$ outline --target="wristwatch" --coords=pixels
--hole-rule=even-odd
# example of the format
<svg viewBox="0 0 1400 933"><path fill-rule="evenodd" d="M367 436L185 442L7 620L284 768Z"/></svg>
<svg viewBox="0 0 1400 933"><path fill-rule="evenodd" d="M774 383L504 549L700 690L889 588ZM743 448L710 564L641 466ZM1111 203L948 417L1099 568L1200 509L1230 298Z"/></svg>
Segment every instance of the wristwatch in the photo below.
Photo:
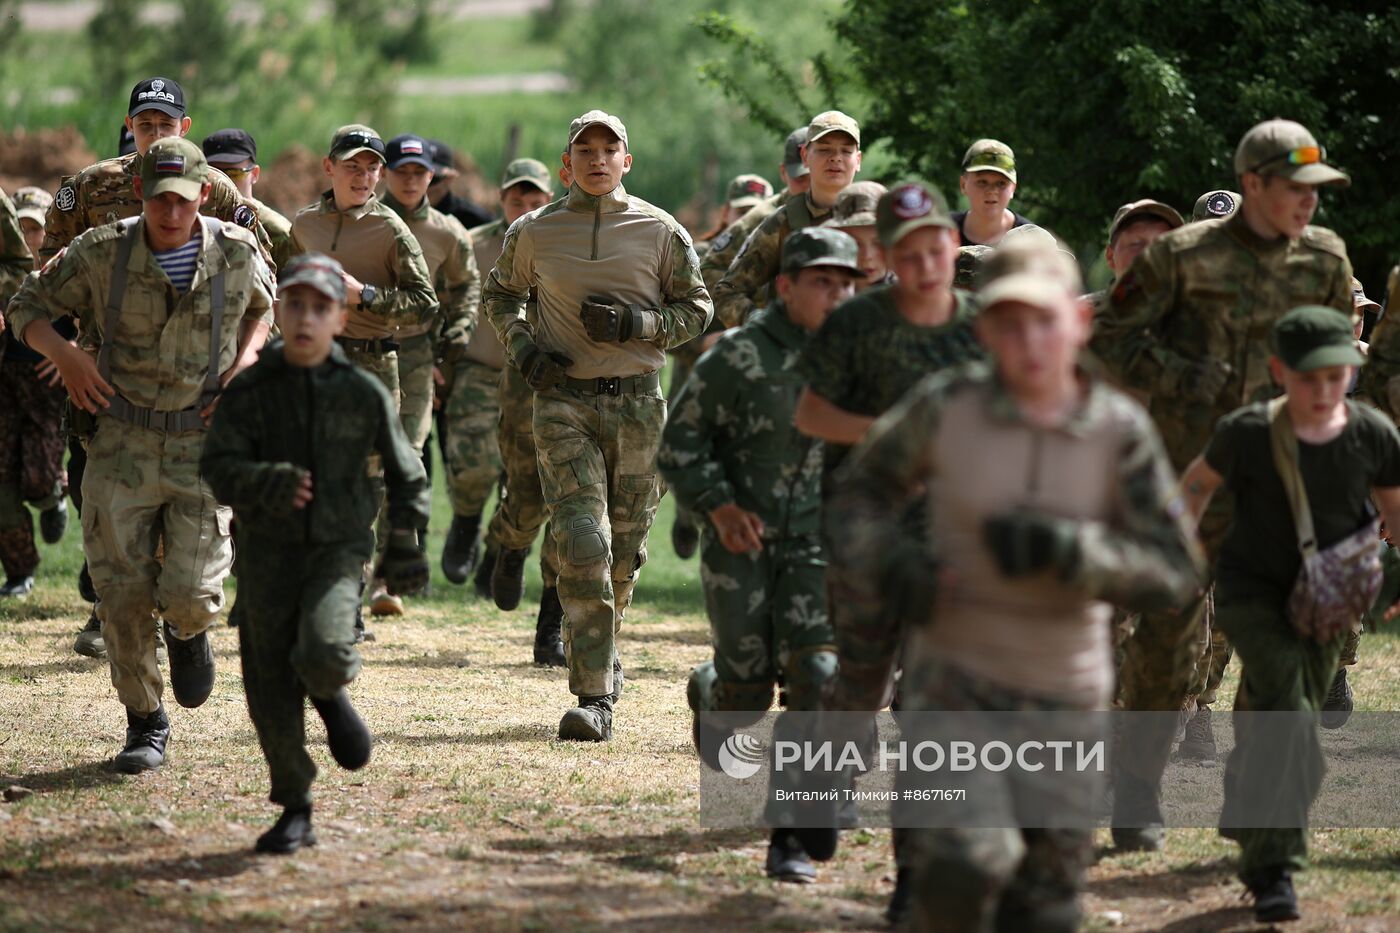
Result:
<svg viewBox="0 0 1400 933"><path fill-rule="evenodd" d="M366 284L362 286L360 294L360 303L363 305L371 305L374 301L377 295L377 291L374 285Z"/></svg>

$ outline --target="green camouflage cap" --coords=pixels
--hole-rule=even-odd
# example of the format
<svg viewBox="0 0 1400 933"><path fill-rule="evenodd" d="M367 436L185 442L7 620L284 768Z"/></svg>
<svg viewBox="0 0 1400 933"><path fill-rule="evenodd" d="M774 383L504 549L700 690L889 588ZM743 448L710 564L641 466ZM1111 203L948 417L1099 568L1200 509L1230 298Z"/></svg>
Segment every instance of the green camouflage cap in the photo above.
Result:
<svg viewBox="0 0 1400 933"><path fill-rule="evenodd" d="M278 290L279 294L294 286L305 285L313 288L334 301L344 303L346 296L346 288L343 276L344 272L342 265L334 258L320 252L309 252L295 255L278 273Z"/></svg>
<svg viewBox="0 0 1400 933"><path fill-rule="evenodd" d="M18 188L13 194L12 199L19 219L30 219L36 221L40 226L44 226L48 209L54 198L44 189L32 186Z"/></svg>
<svg viewBox="0 0 1400 933"><path fill-rule="evenodd" d="M340 127L333 135L328 156L334 161L342 161L353 157L362 152L373 152L383 164L386 160L385 145L378 133L370 127L362 124L353 124Z"/></svg>
<svg viewBox="0 0 1400 933"><path fill-rule="evenodd" d="M1178 211L1162 202L1150 199L1144 199L1122 205L1116 212L1109 228L1109 241L1111 245L1123 228L1133 221L1148 218L1158 219L1166 222L1172 230L1183 226L1185 222Z"/></svg>
<svg viewBox="0 0 1400 933"><path fill-rule="evenodd" d="M1017 182L1015 157L1011 148L997 139L979 139L969 147L962 161L962 172L967 173L989 171L1001 174L1014 183Z"/></svg>
<svg viewBox="0 0 1400 933"><path fill-rule="evenodd" d="M864 273L858 263L858 246L854 238L837 230L819 227L808 227L793 233L785 240L781 252L780 273L790 275L804 268L820 266L841 268L856 277L864 278Z"/></svg>
<svg viewBox="0 0 1400 933"><path fill-rule="evenodd" d="M594 109L587 112L571 121L568 137L564 151L568 150L582 133L590 127L596 125L602 125L608 129L627 147L628 138L625 126L619 118L603 111Z"/></svg>
<svg viewBox="0 0 1400 933"><path fill-rule="evenodd" d="M154 142L140 161L140 177L142 182L143 200L149 200L171 190L185 200L197 200L209 178L209 167L201 148L184 137L165 137Z"/></svg>
<svg viewBox="0 0 1400 933"><path fill-rule="evenodd" d="M880 242L887 247L891 247L908 234L923 227L936 226L956 230L956 224L949 215L946 200L937 189L918 182L907 182L889 190L879 198L876 209L876 226Z"/></svg>
<svg viewBox="0 0 1400 933"><path fill-rule="evenodd" d="M790 179L804 176L809 174L809 170L802 161L802 147L806 144L808 135L808 127L804 126L796 129L788 135L784 147L783 166Z"/></svg>
<svg viewBox="0 0 1400 933"><path fill-rule="evenodd" d="M728 206L738 208L755 206L772 195L773 187L767 180L756 174L743 174L732 179L728 186L726 200Z"/></svg>
<svg viewBox="0 0 1400 933"><path fill-rule="evenodd" d="M865 181L853 183L842 189L834 204L831 215L821 226L839 229L843 228L873 226L877 223L876 213L879 200L887 191L886 187L876 182Z"/></svg>
<svg viewBox="0 0 1400 933"><path fill-rule="evenodd" d="M994 247L978 244L968 244L960 247L956 256L954 287L969 290L973 290L977 286L979 272L983 263L994 251Z"/></svg>
<svg viewBox="0 0 1400 933"><path fill-rule="evenodd" d="M1234 214L1242 201L1242 196L1235 192L1221 189L1207 192L1200 196L1195 203L1192 214L1192 222L1210 219L1221 219L1226 218Z"/></svg>
<svg viewBox="0 0 1400 933"><path fill-rule="evenodd" d="M512 161L506 166L500 187L502 191L522 183L532 185L547 194L552 194L553 175L543 162L530 158L520 158Z"/></svg>
<svg viewBox="0 0 1400 933"><path fill-rule="evenodd" d="M837 132L844 132L853 138L858 148L860 144L860 132L859 125L855 119L842 112L833 110L821 113L812 118L807 129L806 145L810 145L824 136Z"/></svg>
<svg viewBox="0 0 1400 933"><path fill-rule="evenodd" d="M1266 176L1277 175L1302 184L1349 186L1349 176L1325 163L1326 151L1305 127L1293 121L1274 119L1256 125L1243 136L1236 150L1234 164L1236 176L1253 173Z"/></svg>
<svg viewBox="0 0 1400 933"><path fill-rule="evenodd" d="M1054 307L1067 298L1076 300L1083 290L1078 265L1071 254L1059 246L1054 235L1036 226L1041 235L1026 235L1013 239L1008 235L981 264L978 277L980 306L982 314L999 305L1022 303L1038 307Z"/></svg>
<svg viewBox="0 0 1400 933"><path fill-rule="evenodd" d="M1286 367L1297 372L1304 372L1332 366L1361 366L1366 360L1357 346L1352 323L1346 315L1330 307L1309 305L1294 308L1277 321L1273 329L1273 348Z"/></svg>

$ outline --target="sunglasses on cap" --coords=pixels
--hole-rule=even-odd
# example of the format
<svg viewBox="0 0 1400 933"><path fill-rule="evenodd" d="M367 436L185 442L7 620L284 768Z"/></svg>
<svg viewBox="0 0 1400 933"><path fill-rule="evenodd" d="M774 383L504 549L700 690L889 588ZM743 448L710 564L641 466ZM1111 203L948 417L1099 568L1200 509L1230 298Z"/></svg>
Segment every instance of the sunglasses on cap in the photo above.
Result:
<svg viewBox="0 0 1400 933"><path fill-rule="evenodd" d="M1001 169L1005 171L1015 171L1015 162L1013 158L1002 153L986 152L975 155L964 164L963 169L968 170L974 170L981 167L988 167Z"/></svg>
<svg viewBox="0 0 1400 933"><path fill-rule="evenodd" d="M335 145L335 152L341 152L355 148L369 148L382 155L385 151L384 143L379 137L357 132L341 137Z"/></svg>
<svg viewBox="0 0 1400 933"><path fill-rule="evenodd" d="M1257 164L1252 171L1257 173L1259 169L1272 164L1285 161L1294 166L1300 166L1320 163L1324 161L1326 157L1325 149L1319 145L1314 145L1295 148L1275 155Z"/></svg>

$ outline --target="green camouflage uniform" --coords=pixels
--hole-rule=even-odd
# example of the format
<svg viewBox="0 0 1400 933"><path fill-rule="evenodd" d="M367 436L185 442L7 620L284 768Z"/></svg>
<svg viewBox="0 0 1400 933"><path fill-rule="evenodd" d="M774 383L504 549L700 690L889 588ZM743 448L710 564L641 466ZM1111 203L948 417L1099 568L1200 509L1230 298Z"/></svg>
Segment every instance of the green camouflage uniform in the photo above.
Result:
<svg viewBox="0 0 1400 933"><path fill-rule="evenodd" d="M292 225L290 219L255 198L247 198L247 202L253 207L269 239L271 257L277 269L283 269L292 256Z"/></svg>
<svg viewBox="0 0 1400 933"><path fill-rule="evenodd" d="M778 273L782 244L792 232L822 223L831 214L831 208L817 206L809 193L799 198L793 198L761 222L744 242L728 269L714 287L713 296L717 316L726 327L738 326L767 300L770 288Z"/></svg>
<svg viewBox="0 0 1400 933"><path fill-rule="evenodd" d="M490 522L486 539L490 547L520 550L530 547L546 519L546 508L534 431L535 394L516 367L508 366L501 373L499 389L500 408L498 442L506 476L505 493ZM543 584L546 589L557 585L559 574L559 557L554 536L547 531L541 545L540 562Z"/></svg>
<svg viewBox="0 0 1400 933"><path fill-rule="evenodd" d="M377 494L366 465L372 456L382 463L387 480L390 523L395 528L424 528L429 516L429 498L424 467L404 435L388 394L374 378L353 366L339 347L333 345L330 358L314 369L289 365L277 344L265 349L257 363L235 379L224 394L204 444L199 466L215 496L236 514L240 573L236 607L248 708L271 772L271 801L291 809L307 806L316 769L306 752L303 717L305 696L328 699L355 677L360 667L353 628L362 566L374 549L370 532ZM270 508L264 489L272 469L290 464L311 472L316 494L304 509Z"/></svg>
<svg viewBox="0 0 1400 933"><path fill-rule="evenodd" d="M645 541L663 490L654 468L666 407L658 382L665 350L697 337L708 325L712 311L688 234L668 214L628 194L621 185L605 196L590 196L575 184L566 197L518 220L508 231L504 249L483 290L483 307L515 364L531 345L570 357L569 383L535 394L534 428L544 498L561 563L557 589L565 614L564 635L572 692L581 697L601 697L612 693L615 638L646 555ZM649 312L644 332L628 342L605 344L592 341L580 318L581 303L590 293L639 304ZM538 321L529 324L524 307L533 287L538 304Z"/></svg>
<svg viewBox="0 0 1400 933"><path fill-rule="evenodd" d="M988 365L975 364L925 379L879 420L843 468L828 510L849 544L850 568L865 590L904 590L946 568L955 588L934 595L924 618L911 618L901 710L1103 709L1110 698L1111 665L1104 602L1156 609L1187 599L1199 583L1200 559L1159 438L1144 410L1125 395L1086 377L1086 398L1062 427L1031 428ZM968 930L1013 929L1073 929L1077 916L1075 896L1091 858L1089 830L948 829L911 830L915 928ZM1070 524L1076 557L1068 569L1007 577L983 543L985 520L1024 507L1034 508ZM986 826L1017 827L1015 776L988 773L975 805L990 810ZM905 521L911 499L925 509L931 531L927 542L908 537ZM1059 648L1026 636L1029 630L1043 630Z"/></svg>
<svg viewBox="0 0 1400 933"><path fill-rule="evenodd" d="M710 667L717 679L707 711L764 711L771 705L774 682L783 685L787 709L815 710L836 669L835 643L824 606L823 569L826 565L820 538L821 445L796 433L793 420L802 380L795 367L807 334L791 321L780 300L725 336L699 360L691 377L675 400L657 461L678 502L702 518L701 576L712 633L714 660ZM729 553L705 515L729 503L757 514L764 525L763 550L741 554Z"/></svg>
<svg viewBox="0 0 1400 933"><path fill-rule="evenodd" d="M1151 243L1111 291L1109 307L1097 322L1092 348L1111 376L1129 390L1144 393L1174 468L1181 471L1204 449L1217 420L1237 407L1278 394L1268 369L1273 323L1297 305L1327 305L1352 314L1351 269L1342 240L1330 230L1309 226L1298 240L1265 242L1252 232L1241 211L1226 219L1197 222L1166 233ZM1178 613L1145 613L1125 646L1122 680L1123 705L1128 710L1177 712L1194 684L1196 660L1208 649L1204 598ZM1170 737L1145 728L1124 736L1125 750L1119 757L1137 773L1120 772L1115 778L1115 826L1134 827L1162 823L1158 787L1170 748ZM1198 525L1200 537L1212 568L1233 507L1231 496L1217 495ZM1210 401L1192 398L1197 364L1204 359L1228 364L1232 369L1222 390Z"/></svg>
<svg viewBox="0 0 1400 933"><path fill-rule="evenodd" d="M230 510L219 506L199 474L198 461L205 434L202 428L170 431L133 425L110 414L98 415L83 483L84 550L98 598L97 608L114 685L123 704L136 713L147 715L159 708L164 684L156 661L156 616L163 617L180 639L192 638L213 625L224 605L223 583L231 567ZM145 243L141 221L133 246L117 333L106 335L105 307L124 224L94 227L70 243L60 259L29 277L7 311L8 324L19 334L33 321L73 315L79 320L80 348L95 354L104 341L111 341L111 384L130 405L177 413L200 404L210 357L211 276L224 269L226 300L219 339L218 368L221 373L233 364L244 323L272 320L272 280L252 232L225 224L223 246L202 226L202 245L191 290L179 295ZM163 565L156 557L156 540L164 541Z"/></svg>
<svg viewBox="0 0 1400 933"><path fill-rule="evenodd" d="M700 268L707 290L712 293L727 271L749 236L761 223L793 198L792 190L785 188L756 206L728 227L707 244L701 259Z"/></svg>

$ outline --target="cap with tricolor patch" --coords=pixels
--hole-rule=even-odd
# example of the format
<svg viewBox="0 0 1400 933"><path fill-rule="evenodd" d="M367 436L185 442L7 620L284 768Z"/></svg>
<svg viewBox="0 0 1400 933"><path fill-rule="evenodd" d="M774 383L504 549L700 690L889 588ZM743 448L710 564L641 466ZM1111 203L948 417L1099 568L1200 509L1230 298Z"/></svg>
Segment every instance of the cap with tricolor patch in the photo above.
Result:
<svg viewBox="0 0 1400 933"><path fill-rule="evenodd" d="M434 164L430 145L426 139L412 134L402 134L389 140L385 147L386 167L392 170L411 164L419 165L430 171L434 171Z"/></svg>
<svg viewBox="0 0 1400 933"><path fill-rule="evenodd" d="M312 287L334 301L344 302L346 295L343 267L337 260L325 254L314 251L295 255L278 273L278 290L279 294L294 286L303 285Z"/></svg>
<svg viewBox="0 0 1400 933"><path fill-rule="evenodd" d="M165 137L154 142L140 161L143 200L149 200L167 192L173 192L185 200L197 200L209 177L209 166L201 149L185 137Z"/></svg>
<svg viewBox="0 0 1400 933"><path fill-rule="evenodd" d="M772 186L768 181L755 174L743 174L736 177L729 182L726 197L727 206L735 208L753 207L772 195L773 191Z"/></svg>
<svg viewBox="0 0 1400 933"><path fill-rule="evenodd" d="M552 176L548 167L541 161L531 158L518 158L510 162L503 173L500 188L504 191L518 184L528 184L547 194L553 194Z"/></svg>

